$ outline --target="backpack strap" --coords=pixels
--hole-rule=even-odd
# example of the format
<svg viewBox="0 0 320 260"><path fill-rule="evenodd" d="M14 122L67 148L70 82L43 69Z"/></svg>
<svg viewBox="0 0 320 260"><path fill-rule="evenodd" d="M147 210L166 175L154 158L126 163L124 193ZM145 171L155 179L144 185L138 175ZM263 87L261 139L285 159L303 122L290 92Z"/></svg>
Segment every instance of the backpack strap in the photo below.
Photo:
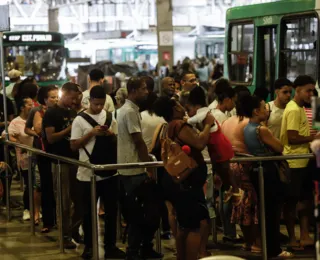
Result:
<svg viewBox="0 0 320 260"><path fill-rule="evenodd" d="M111 112L107 112L106 110L107 115L106 116L105 126L106 125L110 127L112 123L112 119L113 119L112 117L112 113Z"/></svg>
<svg viewBox="0 0 320 260"><path fill-rule="evenodd" d="M84 112L82 112L78 114L80 116L90 124L93 128L99 125L93 118L86 113ZM85 146L82 146L82 147L89 159L90 161L91 157L91 156L87 149L86 150ZM106 121L107 123L108 119L108 117Z"/></svg>
<svg viewBox="0 0 320 260"><path fill-rule="evenodd" d="M78 115L80 116L88 122L93 128L99 125L93 118L86 113L84 112L82 112Z"/></svg>

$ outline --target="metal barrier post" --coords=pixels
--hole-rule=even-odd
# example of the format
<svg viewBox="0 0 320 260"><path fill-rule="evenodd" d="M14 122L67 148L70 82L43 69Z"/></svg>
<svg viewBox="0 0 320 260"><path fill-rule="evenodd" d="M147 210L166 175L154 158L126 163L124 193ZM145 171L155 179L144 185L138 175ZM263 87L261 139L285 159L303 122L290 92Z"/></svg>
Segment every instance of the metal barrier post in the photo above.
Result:
<svg viewBox="0 0 320 260"><path fill-rule="evenodd" d="M260 218L261 232L262 252L262 258L263 260L267 260L267 251L266 232L266 228L265 209L265 203L264 184L264 178L263 174L264 174L262 163L263 162L260 162L259 171L259 180L260 200Z"/></svg>
<svg viewBox="0 0 320 260"><path fill-rule="evenodd" d="M58 166L57 164L58 169L57 176L57 190L58 204L58 208L59 216L58 220L59 226L58 224L59 232L59 243L60 253L64 253L64 242L63 223L63 207L62 192L62 188L61 173L62 175L61 168L61 164L59 160L58 161Z"/></svg>
<svg viewBox="0 0 320 260"><path fill-rule="evenodd" d="M162 249L161 251L161 228L160 230L161 224L161 218L160 220L159 227L156 232L156 251L159 253L161 253ZM157 168L156 167L154 172L155 174L155 178L157 184L158 182L158 175ZM150 156L151 160L156 162L157 160L157 159L154 155L150 154L149 153L149 158Z"/></svg>
<svg viewBox="0 0 320 260"><path fill-rule="evenodd" d="M32 169L32 152L29 151L28 154L28 173L27 179L28 177L28 181L29 191L28 189L29 195L29 205L30 219L31 231L31 235L35 236L35 228L34 217L35 213L34 196L33 182Z"/></svg>
<svg viewBox="0 0 320 260"><path fill-rule="evenodd" d="M10 200L10 191L9 174L9 170L10 169L6 168L5 173L5 177L6 195L6 209L7 221L9 222L11 221L11 217ZM7 165L10 165L9 158L8 146L5 143L4 148L4 158Z"/></svg>
<svg viewBox="0 0 320 260"><path fill-rule="evenodd" d="M91 182L91 201L92 221L92 236L93 254L93 258L94 260L98 260L99 258L99 249L98 232L98 228L97 209L96 188L96 177L94 169L92 169Z"/></svg>

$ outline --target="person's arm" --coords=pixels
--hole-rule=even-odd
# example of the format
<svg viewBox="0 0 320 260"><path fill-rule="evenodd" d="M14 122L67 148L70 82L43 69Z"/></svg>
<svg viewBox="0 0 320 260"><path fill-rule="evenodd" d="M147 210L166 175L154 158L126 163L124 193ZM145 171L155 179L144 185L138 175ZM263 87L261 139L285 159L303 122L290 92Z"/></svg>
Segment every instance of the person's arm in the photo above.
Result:
<svg viewBox="0 0 320 260"><path fill-rule="evenodd" d="M25 134L26 134L30 136L37 137L39 136L35 131L30 128L26 127L25 128L24 130Z"/></svg>
<svg viewBox="0 0 320 260"><path fill-rule="evenodd" d="M142 137L141 126L140 122L139 115L137 115L135 111L128 111L125 116L127 127L130 134L138 152L139 159L143 162L147 162L149 161L148 150L146 145Z"/></svg>
<svg viewBox="0 0 320 260"><path fill-rule="evenodd" d="M48 143L51 144L55 143L61 140L71 132L71 125L61 131L56 133L55 131L55 127L49 126L51 127L46 127L45 130L46 135Z"/></svg>
<svg viewBox="0 0 320 260"><path fill-rule="evenodd" d="M40 113L40 112L37 111L34 116L33 123L34 132L38 135L40 135L42 130L42 123L43 119Z"/></svg>
<svg viewBox="0 0 320 260"><path fill-rule="evenodd" d="M278 153L282 153L283 151L283 146L279 140L273 136L271 132L267 127L263 126L261 126L260 129L260 135L261 141L269 147L273 149L272 150Z"/></svg>
<svg viewBox="0 0 320 260"><path fill-rule="evenodd" d="M300 112L301 111L293 110L289 112L287 116L287 130L288 140L289 144L294 145L304 144L307 143L311 142L316 138L313 136L303 136L299 135L299 131L301 118L300 116ZM306 120L306 124L308 123Z"/></svg>
<svg viewBox="0 0 320 260"><path fill-rule="evenodd" d="M148 150L146 145L142 137L142 133L140 132L136 132L138 133L132 133L131 136L136 147L138 152L139 159L143 162L148 162L150 161L148 153Z"/></svg>
<svg viewBox="0 0 320 260"><path fill-rule="evenodd" d="M210 133L210 129L212 125L213 125L215 121L214 117L210 114L209 113L204 121L203 121L205 125L204 126L203 131L198 134L195 130L190 127L183 127L178 135L178 137L181 141L190 146L199 150L203 150L206 146L207 145Z"/></svg>

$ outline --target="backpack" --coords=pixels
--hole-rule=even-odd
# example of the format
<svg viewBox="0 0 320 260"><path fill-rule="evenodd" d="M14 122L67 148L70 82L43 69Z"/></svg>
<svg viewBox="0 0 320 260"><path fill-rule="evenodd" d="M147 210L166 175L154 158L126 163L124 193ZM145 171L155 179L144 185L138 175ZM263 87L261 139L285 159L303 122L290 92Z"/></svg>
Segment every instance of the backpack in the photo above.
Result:
<svg viewBox="0 0 320 260"><path fill-rule="evenodd" d="M176 140L178 138L174 138L175 140L170 139L168 134L169 128L178 126L179 121L172 121L169 126L167 123L163 128L161 134L161 157L163 161L164 167L168 173L173 179L175 182L180 183L187 179L187 178L195 168L199 167L198 166L195 160L191 157L186 154L182 149L180 145ZM179 133L179 131L173 131L176 133Z"/></svg>
<svg viewBox="0 0 320 260"><path fill-rule="evenodd" d="M88 151L85 147L82 147L87 155L91 164L101 165L106 164L117 164L117 138L114 134L109 136L96 136L96 141L91 154ZM89 123L93 128L99 125L93 118L83 111L82 113L78 114ZM116 170L111 170L95 171L95 174L102 177L110 177L116 174L118 170L114 169ZM112 122L112 114L107 111L107 116L105 124L106 125L110 126Z"/></svg>

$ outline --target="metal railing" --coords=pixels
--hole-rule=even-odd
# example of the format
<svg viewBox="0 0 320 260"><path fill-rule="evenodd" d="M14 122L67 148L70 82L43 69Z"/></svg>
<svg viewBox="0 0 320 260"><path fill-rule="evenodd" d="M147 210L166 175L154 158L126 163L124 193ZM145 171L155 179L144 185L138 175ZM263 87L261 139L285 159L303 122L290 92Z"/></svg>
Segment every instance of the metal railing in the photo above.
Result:
<svg viewBox="0 0 320 260"><path fill-rule="evenodd" d="M8 150L6 149L7 145L21 148L27 150L29 155L29 166L28 173L31 177L31 166L32 154L40 155L46 157L57 160L58 166L58 175L57 186L59 190L58 195L59 211L62 212L62 200L61 193L62 189L61 184L61 170L60 163L62 162L76 165L88 168L92 170L91 183L91 194L92 216L92 227L93 249L93 259L98 259L99 254L98 241L98 225L97 214L96 191L96 178L95 171L122 169L147 168L156 168L163 167L163 162L155 161L157 159L152 155L150 155L152 162L118 164L100 165L95 165L88 163L81 162L77 160L51 154L42 151L38 149L8 141L4 142L6 154ZM314 154L302 154L300 155L272 156L266 157L252 157L254 156L246 157L236 157L231 160L230 163L253 162L259 162L259 168L258 172L259 182L260 205L259 209L260 213L260 219L262 246L262 259L267 260L266 228L265 209L264 182L264 170L262 164L265 161L277 161L293 159L307 159L314 158ZM32 178L29 178L30 218L33 219L34 214ZM60 252L64 252L63 241L62 218L62 214L59 214L59 238ZM157 241L156 246L157 251L161 252L161 247L160 230L158 229L156 236ZM10 210L8 197L10 196L8 186L6 190L7 194L7 217L10 222ZM34 222L31 220L31 232L33 236L35 232ZM211 160L206 160L207 165L211 163ZM6 171L7 176L8 178L8 171ZM8 155L4 157L7 159Z"/></svg>

